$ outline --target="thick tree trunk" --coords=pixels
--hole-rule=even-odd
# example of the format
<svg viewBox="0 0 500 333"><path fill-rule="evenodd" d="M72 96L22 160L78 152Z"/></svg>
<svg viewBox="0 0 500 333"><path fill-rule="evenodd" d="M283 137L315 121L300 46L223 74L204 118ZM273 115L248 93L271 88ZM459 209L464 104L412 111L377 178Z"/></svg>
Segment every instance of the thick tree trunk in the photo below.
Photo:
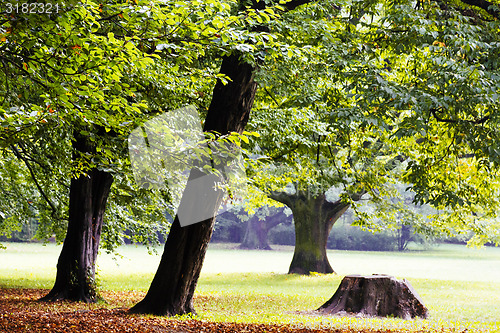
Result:
<svg viewBox="0 0 500 333"><path fill-rule="evenodd" d="M327 201L323 195L311 198L302 198L295 201L292 210L294 218L296 240L293 258L289 268L289 274L308 274L311 272L326 273L334 273L327 256L326 247L329 234L334 224L343 213L348 209L349 205L341 202L331 203Z"/></svg>
<svg viewBox="0 0 500 333"><path fill-rule="evenodd" d="M295 234L296 240L293 258L289 268L289 274L302 274L307 275L311 272L316 272L325 274L334 273L327 256L326 249L328 237L333 225L348 208L349 204L344 203L339 200L333 203L327 201L324 193L317 196L290 194L282 192L269 194L271 198L280 202L286 205L292 210L295 227Z"/></svg>
<svg viewBox="0 0 500 333"><path fill-rule="evenodd" d="M77 179L72 179L70 184L69 215L67 234L57 264L57 272L55 284L49 294L42 298L43 301L67 300L89 302L95 302L99 298L95 283L95 264L98 252L102 224L107 200L113 180L112 174L92 168L87 175L80 175ZM74 143L74 148L81 153L89 152L92 148L85 138L79 137Z"/></svg>
<svg viewBox="0 0 500 333"><path fill-rule="evenodd" d="M406 280L401 281L391 276L377 274L370 276L351 275L344 278L334 295L324 304L317 311L326 314L360 314L364 316L381 316L379 317L393 316L408 319L419 317L426 318L428 314L427 309L416 292Z"/></svg>
<svg viewBox="0 0 500 333"><path fill-rule="evenodd" d="M163 255L153 281L145 298L133 307L130 311L134 313L142 313L171 316L188 313L195 313L192 301L193 296L202 267L203 260L211 237L215 220L215 214L221 202L221 197L209 200L212 205L213 217L201 222L181 227L177 215L174 221L166 242ZM204 131L215 131L224 135L232 131L242 133L247 123L257 87L254 81L254 66L240 62L238 55L231 55L223 59L220 72L231 78L230 82L225 85L219 81L214 88L213 96L204 125ZM199 209L199 204L206 205L201 195L195 200L181 200L179 210L186 211ZM215 195L213 187L199 192ZM193 170L191 176L197 171ZM186 188L185 192L190 189Z"/></svg>

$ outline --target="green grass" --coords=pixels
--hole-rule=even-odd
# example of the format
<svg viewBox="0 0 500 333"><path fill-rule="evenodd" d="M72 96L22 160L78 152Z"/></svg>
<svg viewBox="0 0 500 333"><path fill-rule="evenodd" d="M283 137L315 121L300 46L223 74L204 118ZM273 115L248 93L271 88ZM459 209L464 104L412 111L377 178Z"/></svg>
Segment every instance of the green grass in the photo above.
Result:
<svg viewBox="0 0 500 333"><path fill-rule="evenodd" d="M254 251L234 250L235 245L215 244L209 249L197 290L198 299L195 303L200 319L216 321L290 323L299 327L319 326L336 327L379 327L415 330L426 328L455 327L484 328L490 331L500 331L500 248L469 249L464 247L448 245L427 251L413 251L404 253L380 252L329 251L330 262L339 275L298 276L285 274L292 257L292 247L281 247L276 251ZM429 320L404 321L395 319L369 319L314 316L310 314L298 313L316 309L333 295L343 275L382 273L408 279L418 292L429 309L431 316ZM7 250L0 250L0 287L50 288L53 282L57 258L61 247L56 245L24 244L6 243ZM115 257L105 254L100 255L98 265L101 288L107 290L147 290L159 262L159 255L149 255L144 247L124 246L119 251L122 257Z"/></svg>

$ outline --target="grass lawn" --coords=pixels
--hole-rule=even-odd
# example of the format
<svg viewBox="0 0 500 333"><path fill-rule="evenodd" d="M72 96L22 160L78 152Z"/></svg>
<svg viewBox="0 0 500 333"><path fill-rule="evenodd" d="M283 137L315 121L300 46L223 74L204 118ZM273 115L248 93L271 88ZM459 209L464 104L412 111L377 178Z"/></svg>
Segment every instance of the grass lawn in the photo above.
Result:
<svg viewBox="0 0 500 333"><path fill-rule="evenodd" d="M275 251L260 251L234 250L235 244L212 244L208 252L197 290L195 305L201 320L218 321L271 323L290 323L299 327L353 327L398 328L411 331L445 327L461 329L465 328L489 331L500 331L500 248L469 249L461 246L448 245L425 251L412 251L403 253L381 252L329 251L330 262L339 275L323 275L301 276L285 274L292 257L293 247L280 247ZM317 316L300 312L316 309L332 296L343 276L349 274L366 274L382 273L408 279L423 299L430 311L431 317L427 320L404 321L396 319L366 319ZM53 283L57 259L61 247L53 245L6 243L7 250L0 250L0 287L39 288L50 288ZM135 246L124 246L119 249L120 257L104 254L100 255L98 266L101 289L121 291L147 289L157 267L162 249L158 249L158 255L148 255L147 248Z"/></svg>

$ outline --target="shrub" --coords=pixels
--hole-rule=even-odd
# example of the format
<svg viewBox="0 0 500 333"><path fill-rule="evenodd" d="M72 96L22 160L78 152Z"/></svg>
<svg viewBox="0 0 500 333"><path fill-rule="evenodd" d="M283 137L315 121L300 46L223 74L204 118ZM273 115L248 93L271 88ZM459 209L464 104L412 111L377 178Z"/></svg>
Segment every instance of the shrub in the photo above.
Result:
<svg viewBox="0 0 500 333"><path fill-rule="evenodd" d="M271 244L286 245L295 245L295 233L293 224L281 224L270 230L268 235L268 239Z"/></svg>
<svg viewBox="0 0 500 333"><path fill-rule="evenodd" d="M392 251L397 250L397 238L389 232L371 233L372 232L362 230L358 227L344 224L340 224L332 229L327 242L327 248L330 249L349 250L370 251Z"/></svg>

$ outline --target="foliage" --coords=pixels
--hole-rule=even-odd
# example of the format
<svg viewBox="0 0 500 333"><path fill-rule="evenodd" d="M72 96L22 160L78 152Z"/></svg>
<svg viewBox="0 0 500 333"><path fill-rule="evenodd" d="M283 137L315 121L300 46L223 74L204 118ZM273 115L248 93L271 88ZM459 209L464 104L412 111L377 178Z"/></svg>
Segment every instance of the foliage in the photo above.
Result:
<svg viewBox="0 0 500 333"><path fill-rule="evenodd" d="M217 215L213 233L211 241L219 242L223 242L236 243L241 242L244 232L244 224L242 220L242 215L247 215L242 213L239 207L238 208L229 210L221 214Z"/></svg>
<svg viewBox="0 0 500 333"><path fill-rule="evenodd" d="M290 44L288 54L263 64L259 72L258 79L262 87L249 128L262 134L251 148L256 154L267 156L270 163L250 171L254 184L265 192L286 191L314 196L326 192L333 186L343 200L350 202L360 219L355 222L366 228L377 228L373 221L378 219L387 222L388 227L396 228L400 214L412 214L404 205L393 203L398 183L407 183L415 193L415 204L429 203L439 210L432 220L419 224L418 231L428 234L444 233L450 236L473 230L475 236L470 244L483 244L490 240L498 243L498 139L498 74L499 20L491 18L475 7L466 9L458 1L445 5L439 2L413 2L343 1L340 8L328 1L311 3L287 13L270 25L271 31ZM363 193L379 207L369 213L363 210L356 198Z"/></svg>
<svg viewBox="0 0 500 333"><path fill-rule="evenodd" d="M112 173L114 181L107 211L102 245L109 250L120 243L125 229L133 230L137 240L148 241L158 228L164 233L168 230L165 211L173 212L171 192L165 191L146 191L138 188L132 179L125 141L131 130L154 116L189 103L197 104L202 112L208 105L208 96L217 78L225 80L217 71L221 56L233 52L248 53L249 60L254 50L265 42L272 43L272 36L248 30L256 22L265 22L274 16L273 10L257 11L240 10L236 1L113 1L71 0L57 5L57 13L27 13L22 10L2 14L0 33L0 56L3 66L0 81L0 137L3 156L10 159L13 154L30 170L29 175L12 183L20 195L11 199L23 202L24 189L36 185L40 199L35 214L40 218L39 239L55 236L59 242L64 238L69 180L95 168ZM14 213L6 210L3 215L18 222L8 222L2 218L2 232L8 233L25 216L21 209ZM82 154L71 146L77 136L87 137L95 151ZM2 8L16 6L16 1L2 1Z"/></svg>
<svg viewBox="0 0 500 333"><path fill-rule="evenodd" d="M387 2L369 1L313 2L287 12L269 2L263 9L251 9L235 1L171 1L97 2L86 0L66 2L57 14L4 13L0 34L3 69L0 114L2 146L30 166L42 190L39 207L41 235L63 237L68 179L95 167L112 172L115 176L105 243L109 249L121 239L119 230L130 224L144 235L156 229L145 221L164 220L162 210L171 209L169 193L147 193L134 186L123 142L132 129L157 114L191 102L206 111L210 92L216 79L225 80L217 72L221 56L239 52L243 60L260 65L257 77L261 86L251 127L265 137L249 146L254 154L269 156L273 163L250 175L257 186L266 191L278 190L295 183L295 191L316 195L333 186L343 189L340 197L350 202L361 218L358 222L369 227L369 215L359 209L351 194L369 192L372 200L381 205L380 216L389 221L402 209L386 203L394 194L393 184L400 178L409 183L416 193L415 201L431 203L442 212L432 224L435 229L452 234L474 230L477 244L497 239L496 211L498 194L497 174L498 158L498 20L483 12L456 1L441 7L438 2ZM70 144L77 133L89 137L97 149L92 156L74 155ZM257 204L269 201L257 195ZM13 185L25 186L26 182L18 180Z"/></svg>

